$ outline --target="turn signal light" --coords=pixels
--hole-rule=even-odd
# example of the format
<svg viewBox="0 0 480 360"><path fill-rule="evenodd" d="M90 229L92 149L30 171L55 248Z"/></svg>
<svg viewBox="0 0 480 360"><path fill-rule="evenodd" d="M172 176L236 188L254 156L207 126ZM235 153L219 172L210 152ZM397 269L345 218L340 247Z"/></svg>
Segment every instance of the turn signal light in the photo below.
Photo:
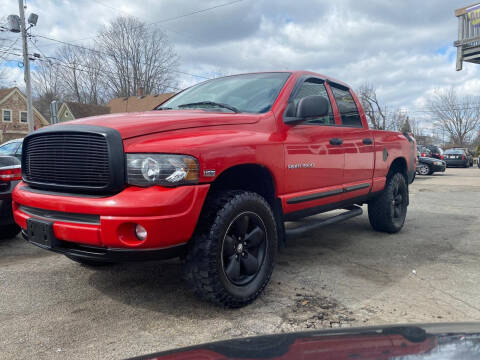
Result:
<svg viewBox="0 0 480 360"><path fill-rule="evenodd" d="M22 178L22 174L20 166L16 167L14 167L0 168L0 181L8 182L10 181L21 180Z"/></svg>

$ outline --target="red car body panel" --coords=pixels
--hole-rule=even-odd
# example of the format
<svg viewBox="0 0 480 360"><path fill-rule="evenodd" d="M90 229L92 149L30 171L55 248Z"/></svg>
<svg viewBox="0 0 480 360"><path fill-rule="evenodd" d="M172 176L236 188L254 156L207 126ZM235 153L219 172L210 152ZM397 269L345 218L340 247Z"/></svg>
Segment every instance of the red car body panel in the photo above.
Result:
<svg viewBox="0 0 480 360"><path fill-rule="evenodd" d="M353 359L364 360L387 360L396 357L427 353L438 345L435 337L428 337L422 342L412 342L407 340L401 335L382 335L370 334L368 335L345 335L322 337L308 337L296 339L288 348L284 354L271 356L268 350L263 350L263 355L248 356L248 343L244 348L245 356L236 356L229 353L228 346L223 346L227 355L216 349L215 343L203 346L199 345L193 350L175 350L170 353L140 357L144 359L169 360L184 360L195 359L212 360L241 359L245 360L256 359L295 360L349 360ZM238 349L237 354L242 352Z"/></svg>
<svg viewBox="0 0 480 360"><path fill-rule="evenodd" d="M26 229L26 221L30 216L19 208L21 204L26 204L30 207L72 213L100 215L100 221L99 225L83 224L76 224L58 221L54 222L54 233L57 239L85 244L112 248L157 249L186 243L192 235L205 198L209 188L209 184L172 188L154 187L146 188L130 187L113 196L107 197L93 198L40 194L24 190L25 183L20 183L16 188L13 209L15 220L22 228ZM136 224L140 224L148 230L148 235L146 241L140 242L135 238L133 229Z"/></svg>
<svg viewBox="0 0 480 360"><path fill-rule="evenodd" d="M275 196L280 199L284 214L367 196L384 188L387 174L393 161L402 157L410 170L414 168L415 153L410 142L401 133L370 130L363 110L356 96L352 93L362 120L363 128L344 127L327 80L326 86L332 105L335 121L335 126L288 125L284 123L283 116L292 90L299 79L305 76L320 77L347 86L341 82L310 72L292 72L278 96L271 110L263 114L231 113L197 110L168 110L98 116L70 122L76 125L95 125L116 129L122 136L124 153L170 153L191 155L197 158L200 166L199 184L174 188L152 187L148 188L128 187L116 195L98 198L28 192L23 183L15 189L13 195L15 220L24 229L29 215L22 211L21 205L56 211L100 215L100 225L74 224L56 221L54 225L55 236L61 240L114 248L161 248L186 243L193 233L209 187L224 171L238 165L253 164L262 166L271 174L275 188ZM328 191L339 191L338 195L297 203L290 201L295 198ZM144 226L149 234L145 242L133 241L135 223ZM344 138L344 146L332 146L329 141L333 137ZM315 164L311 167L288 169L291 164ZM215 169L215 176L205 178L204 170ZM344 191L358 185L365 187L346 192ZM364 144L366 138L372 139L372 144Z"/></svg>

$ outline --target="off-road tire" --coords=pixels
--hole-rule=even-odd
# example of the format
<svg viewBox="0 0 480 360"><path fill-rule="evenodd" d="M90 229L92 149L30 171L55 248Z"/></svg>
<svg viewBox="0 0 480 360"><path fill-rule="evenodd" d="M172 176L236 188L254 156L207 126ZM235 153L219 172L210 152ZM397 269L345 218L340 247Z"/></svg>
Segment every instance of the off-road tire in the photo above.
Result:
<svg viewBox="0 0 480 360"><path fill-rule="evenodd" d="M242 191L225 191L211 194L207 199L202 211L195 233L190 242L183 269L184 278L197 295L202 299L223 307L234 308L242 307L251 303L258 297L267 285L272 274L277 247L277 233L275 219L271 208L267 201L257 193ZM237 285L229 279L223 264L223 247L227 233L236 219L246 212L251 213L260 218L265 230L265 243L263 260L252 280L244 285Z"/></svg>
<svg viewBox="0 0 480 360"><path fill-rule="evenodd" d="M401 230L404 224L406 216L408 203L408 187L404 176L400 173L395 173L387 178L387 183L385 188L380 195L369 201L368 206L368 213L370 224L374 230L390 233L395 233ZM402 203L400 217L394 217L395 212L394 207L394 192L398 189L402 196Z"/></svg>
<svg viewBox="0 0 480 360"><path fill-rule="evenodd" d="M77 257L72 255L64 255L71 260L80 264L87 267L102 267L111 265L115 264L113 262L97 261L93 260L85 259L81 257Z"/></svg>
<svg viewBox="0 0 480 360"><path fill-rule="evenodd" d="M8 225L4 225L0 226L0 239L9 239L13 238L17 236L21 229L18 225L14 224L10 224Z"/></svg>

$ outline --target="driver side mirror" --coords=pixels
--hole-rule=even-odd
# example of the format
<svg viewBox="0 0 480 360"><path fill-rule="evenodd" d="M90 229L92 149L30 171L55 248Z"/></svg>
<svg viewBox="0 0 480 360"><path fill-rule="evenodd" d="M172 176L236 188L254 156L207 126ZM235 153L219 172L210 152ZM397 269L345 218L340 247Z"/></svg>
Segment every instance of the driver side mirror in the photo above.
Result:
<svg viewBox="0 0 480 360"><path fill-rule="evenodd" d="M284 122L288 124L294 124L302 122L310 118L319 118L328 115L329 111L329 100L323 96L314 95L301 98L298 103L295 113L295 117L285 117Z"/></svg>

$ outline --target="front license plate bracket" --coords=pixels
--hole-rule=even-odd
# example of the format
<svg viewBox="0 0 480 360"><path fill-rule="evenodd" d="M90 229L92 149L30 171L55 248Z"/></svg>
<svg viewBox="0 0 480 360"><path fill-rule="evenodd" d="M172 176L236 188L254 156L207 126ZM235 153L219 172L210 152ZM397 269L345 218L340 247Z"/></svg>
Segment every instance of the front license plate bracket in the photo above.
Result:
<svg viewBox="0 0 480 360"><path fill-rule="evenodd" d="M42 247L48 248L52 248L55 242L55 238L53 228L53 223L48 221L31 218L27 220L27 233L29 241L33 243Z"/></svg>

